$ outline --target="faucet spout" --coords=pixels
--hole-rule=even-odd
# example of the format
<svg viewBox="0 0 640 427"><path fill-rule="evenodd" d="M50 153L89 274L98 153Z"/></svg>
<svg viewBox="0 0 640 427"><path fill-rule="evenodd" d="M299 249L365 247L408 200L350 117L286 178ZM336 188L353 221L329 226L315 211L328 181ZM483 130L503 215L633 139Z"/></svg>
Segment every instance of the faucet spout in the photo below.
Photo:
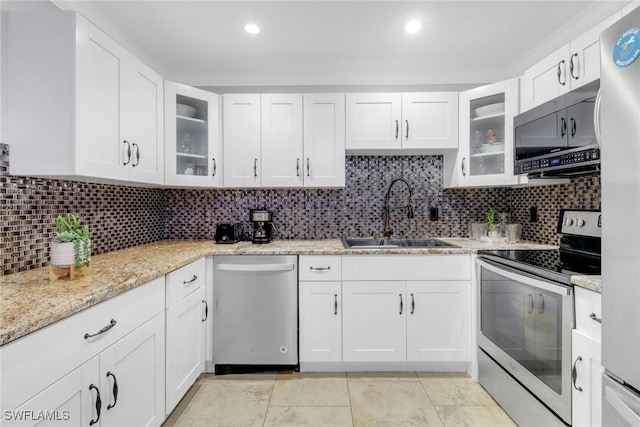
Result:
<svg viewBox="0 0 640 427"><path fill-rule="evenodd" d="M405 179L401 178L395 178L390 184L386 193L384 205L384 229L383 236L386 238L390 238L393 233L390 217L390 211L393 209L405 209L407 213L407 218L411 219L415 217L414 216L413 208L411 204L412 190L410 185ZM390 207L390 196L392 188L397 182L401 182L405 184L409 192L409 194L406 205Z"/></svg>

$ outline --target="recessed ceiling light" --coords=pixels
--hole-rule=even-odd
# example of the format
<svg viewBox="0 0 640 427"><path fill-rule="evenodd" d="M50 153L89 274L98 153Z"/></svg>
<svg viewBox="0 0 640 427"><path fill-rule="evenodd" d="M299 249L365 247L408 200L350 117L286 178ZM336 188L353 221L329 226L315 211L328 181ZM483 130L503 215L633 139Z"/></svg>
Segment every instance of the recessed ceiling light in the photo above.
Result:
<svg viewBox="0 0 640 427"><path fill-rule="evenodd" d="M255 24L246 24L244 28L246 32L247 32L250 34L257 34L260 32L260 28Z"/></svg>
<svg viewBox="0 0 640 427"><path fill-rule="evenodd" d="M421 28L422 27L422 23L417 20L413 20L408 22L405 26L405 30L407 33L414 34L418 32Z"/></svg>

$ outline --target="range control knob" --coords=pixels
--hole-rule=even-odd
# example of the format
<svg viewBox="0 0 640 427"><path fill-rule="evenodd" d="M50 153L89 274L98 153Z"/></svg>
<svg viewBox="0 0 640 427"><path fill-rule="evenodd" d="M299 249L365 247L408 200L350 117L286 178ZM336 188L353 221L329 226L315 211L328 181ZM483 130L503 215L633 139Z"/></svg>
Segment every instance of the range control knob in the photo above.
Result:
<svg viewBox="0 0 640 427"><path fill-rule="evenodd" d="M585 220L581 218L577 218L576 221L576 226L581 227L583 227L585 224Z"/></svg>
<svg viewBox="0 0 640 427"><path fill-rule="evenodd" d="M572 226L574 224L574 220L571 218L566 218L564 224L567 226Z"/></svg>

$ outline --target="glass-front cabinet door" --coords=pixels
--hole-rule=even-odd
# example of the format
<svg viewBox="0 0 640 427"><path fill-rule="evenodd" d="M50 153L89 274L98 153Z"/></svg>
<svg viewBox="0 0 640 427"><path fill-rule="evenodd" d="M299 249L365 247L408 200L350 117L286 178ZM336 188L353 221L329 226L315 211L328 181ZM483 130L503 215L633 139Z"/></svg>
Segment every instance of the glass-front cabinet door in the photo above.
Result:
<svg viewBox="0 0 640 427"><path fill-rule="evenodd" d="M221 179L220 134L219 96L213 93L177 83L165 81L165 184L181 186L217 187L222 185Z"/></svg>
<svg viewBox="0 0 640 427"><path fill-rule="evenodd" d="M445 186L452 187L512 185L519 183L518 177L513 175L513 118L518 112L518 78L481 87L460 93L459 130L459 149L456 155L445 159Z"/></svg>

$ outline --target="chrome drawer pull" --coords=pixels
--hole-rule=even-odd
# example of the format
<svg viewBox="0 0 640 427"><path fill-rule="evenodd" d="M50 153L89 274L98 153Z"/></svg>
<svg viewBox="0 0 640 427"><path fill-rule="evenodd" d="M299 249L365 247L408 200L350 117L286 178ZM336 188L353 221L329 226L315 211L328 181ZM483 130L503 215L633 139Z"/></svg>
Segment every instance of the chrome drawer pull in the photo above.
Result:
<svg viewBox="0 0 640 427"><path fill-rule="evenodd" d="M117 324L117 320L111 319L110 324L104 327L96 333L94 334L85 333L84 337L85 341L86 339L94 337L104 333L108 331L112 328Z"/></svg>
<svg viewBox="0 0 640 427"><path fill-rule="evenodd" d="M589 316L590 318L598 323L602 323L602 319L597 317L595 313L591 313Z"/></svg>
<svg viewBox="0 0 640 427"><path fill-rule="evenodd" d="M193 275L192 279L188 281L183 281L184 286L185 285L190 284L194 282L198 279L198 276L197 275Z"/></svg>
<svg viewBox="0 0 640 427"><path fill-rule="evenodd" d="M583 360L581 356L578 356L576 360L574 361L571 373L573 386L577 391L582 392L584 388L577 386L576 387L577 375L577 371L576 366L577 362L581 361Z"/></svg>
<svg viewBox="0 0 640 427"><path fill-rule="evenodd" d="M330 266L324 267L315 267L311 266L310 269L311 270L322 271L326 271L331 269L331 267Z"/></svg>

